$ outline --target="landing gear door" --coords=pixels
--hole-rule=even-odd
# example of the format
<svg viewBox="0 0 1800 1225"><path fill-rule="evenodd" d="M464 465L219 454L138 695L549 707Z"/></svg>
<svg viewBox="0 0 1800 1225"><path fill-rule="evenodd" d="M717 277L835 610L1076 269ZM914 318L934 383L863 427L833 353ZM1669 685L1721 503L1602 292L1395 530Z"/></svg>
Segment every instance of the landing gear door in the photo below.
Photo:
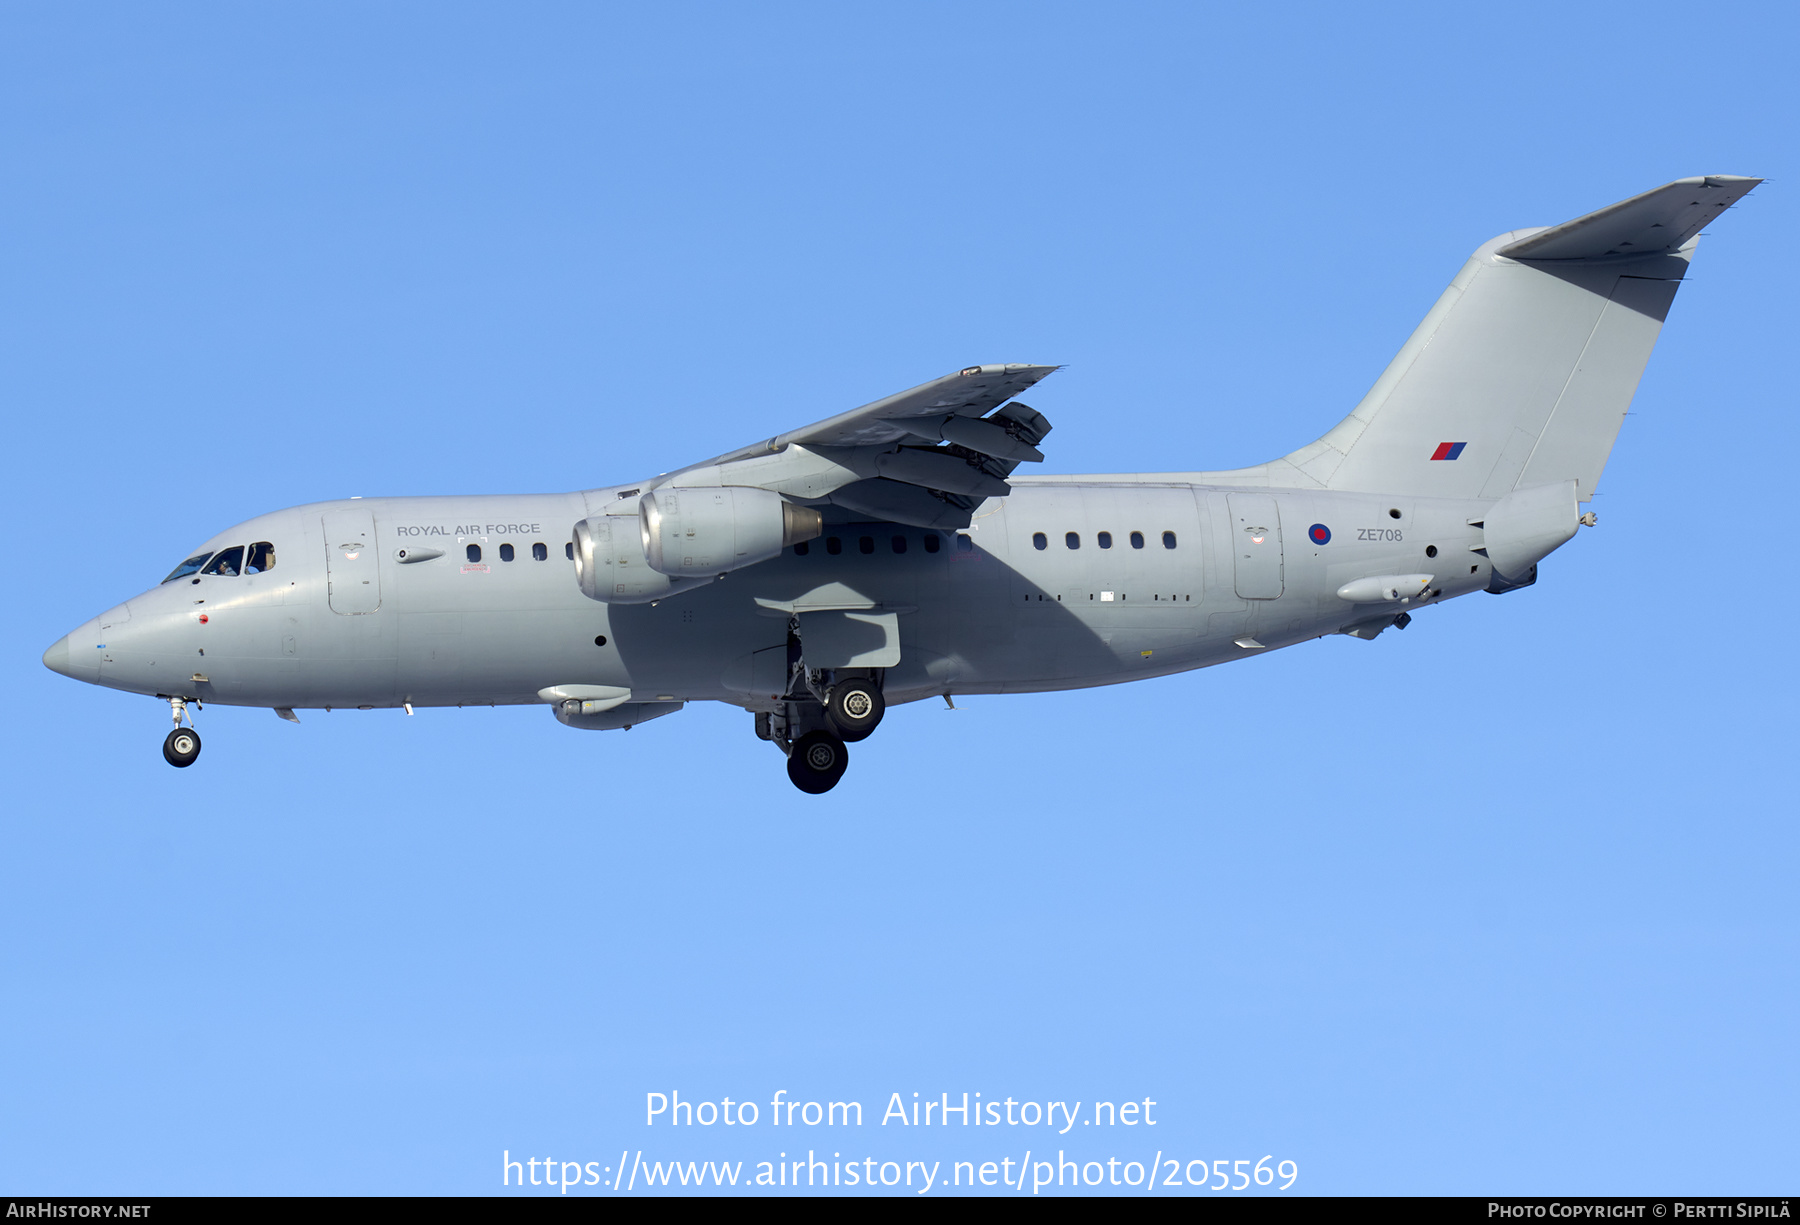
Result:
<svg viewBox="0 0 1800 1225"><path fill-rule="evenodd" d="M379 565L375 545L375 530L372 515L360 509L346 509L327 512L323 517L330 608L337 614L350 615L373 613L380 605Z"/></svg>
<svg viewBox="0 0 1800 1225"><path fill-rule="evenodd" d="M1236 593L1242 599L1276 599L1283 594L1283 544L1277 499L1267 495L1233 493L1228 495Z"/></svg>
<svg viewBox="0 0 1800 1225"><path fill-rule="evenodd" d="M901 653L897 614L872 610L826 610L799 613L802 656L808 668L892 668L900 663Z"/></svg>

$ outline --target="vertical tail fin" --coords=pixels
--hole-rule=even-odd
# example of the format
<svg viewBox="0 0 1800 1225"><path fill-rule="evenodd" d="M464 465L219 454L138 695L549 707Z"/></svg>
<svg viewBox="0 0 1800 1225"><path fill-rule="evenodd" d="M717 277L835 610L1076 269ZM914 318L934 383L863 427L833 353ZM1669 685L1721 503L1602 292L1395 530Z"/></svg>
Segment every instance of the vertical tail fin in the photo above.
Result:
<svg viewBox="0 0 1800 1225"><path fill-rule="evenodd" d="M1358 407L1320 440L1264 467L1268 484L1462 498L1499 498L1515 489L1574 479L1579 500L1590 499L1702 228L1762 181L1751 177L1707 176L1679 180L1558 226L1507 233L1478 249Z"/></svg>

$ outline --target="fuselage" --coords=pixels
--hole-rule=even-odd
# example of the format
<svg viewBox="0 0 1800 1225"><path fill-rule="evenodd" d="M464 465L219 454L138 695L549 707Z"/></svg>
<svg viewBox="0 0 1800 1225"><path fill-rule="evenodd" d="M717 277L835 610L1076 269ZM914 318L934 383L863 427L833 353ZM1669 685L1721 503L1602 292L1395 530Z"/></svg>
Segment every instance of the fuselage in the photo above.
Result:
<svg viewBox="0 0 1800 1225"><path fill-rule="evenodd" d="M585 597L576 584L571 527L617 499L614 488L556 495L378 498L311 504L254 518L214 537L195 556L240 556L154 586L74 631L45 657L56 671L115 689L223 704L287 709L541 703L547 686L588 685L630 689L633 702L725 701L757 711L778 701L758 660L780 655L795 614L811 609L874 609L897 613L902 657L884 676L889 703L955 693L1029 692L1109 684L1208 666L1362 625L1378 629L1403 609L1397 602L1352 603L1337 594L1346 583L1382 574L1430 574L1429 590L1404 610L1484 589L1490 577L1477 523L1487 503L1340 492L1217 488L1173 476L1016 479L1011 496L982 503L966 531L931 531L888 523L827 522L822 538L655 603L605 604Z"/></svg>
<svg viewBox="0 0 1800 1225"><path fill-rule="evenodd" d="M194 701L275 709L544 703L564 725L593 731L631 727L703 699L753 710L755 735L780 749L798 790L823 795L844 776L848 746L874 734L888 705L932 696L1083 688L1202 668L1335 633L1370 639L1428 605L1480 590L1502 593L1535 583L1539 562L1597 520L1586 512L1702 229L1760 182L1743 176L1691 176L1557 226L1509 231L1477 247L1364 398L1323 436L1254 467L1193 473L1031 476L1052 423L1018 398L1057 368L1035 363L979 364L628 487L513 497L354 499L282 510L220 533L155 587L82 626L45 652L47 667L88 682L168 698L173 724L162 751L172 767L192 765L201 746L187 709Z"/></svg>

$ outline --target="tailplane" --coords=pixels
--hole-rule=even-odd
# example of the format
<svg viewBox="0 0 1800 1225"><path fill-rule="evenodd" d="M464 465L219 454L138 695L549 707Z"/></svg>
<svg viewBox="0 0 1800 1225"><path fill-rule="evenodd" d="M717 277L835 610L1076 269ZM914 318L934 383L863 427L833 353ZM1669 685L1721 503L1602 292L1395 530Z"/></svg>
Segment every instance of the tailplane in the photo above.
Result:
<svg viewBox="0 0 1800 1225"><path fill-rule="evenodd" d="M1502 234L1476 251L1355 411L1318 441L1246 475L1257 484L1496 500L1515 490L1573 480L1580 500L1590 499L1702 228L1762 181L1753 177L1710 176L1682 179L1561 225Z"/></svg>

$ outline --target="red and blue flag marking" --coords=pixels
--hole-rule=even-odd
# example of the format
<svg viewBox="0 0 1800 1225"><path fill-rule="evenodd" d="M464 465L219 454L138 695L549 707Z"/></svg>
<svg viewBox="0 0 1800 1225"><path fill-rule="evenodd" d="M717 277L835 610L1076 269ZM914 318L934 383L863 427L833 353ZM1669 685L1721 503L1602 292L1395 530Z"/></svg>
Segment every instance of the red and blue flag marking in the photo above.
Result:
<svg viewBox="0 0 1800 1225"><path fill-rule="evenodd" d="M1430 457L1434 461L1453 461L1458 459L1466 446L1466 442L1442 442Z"/></svg>

